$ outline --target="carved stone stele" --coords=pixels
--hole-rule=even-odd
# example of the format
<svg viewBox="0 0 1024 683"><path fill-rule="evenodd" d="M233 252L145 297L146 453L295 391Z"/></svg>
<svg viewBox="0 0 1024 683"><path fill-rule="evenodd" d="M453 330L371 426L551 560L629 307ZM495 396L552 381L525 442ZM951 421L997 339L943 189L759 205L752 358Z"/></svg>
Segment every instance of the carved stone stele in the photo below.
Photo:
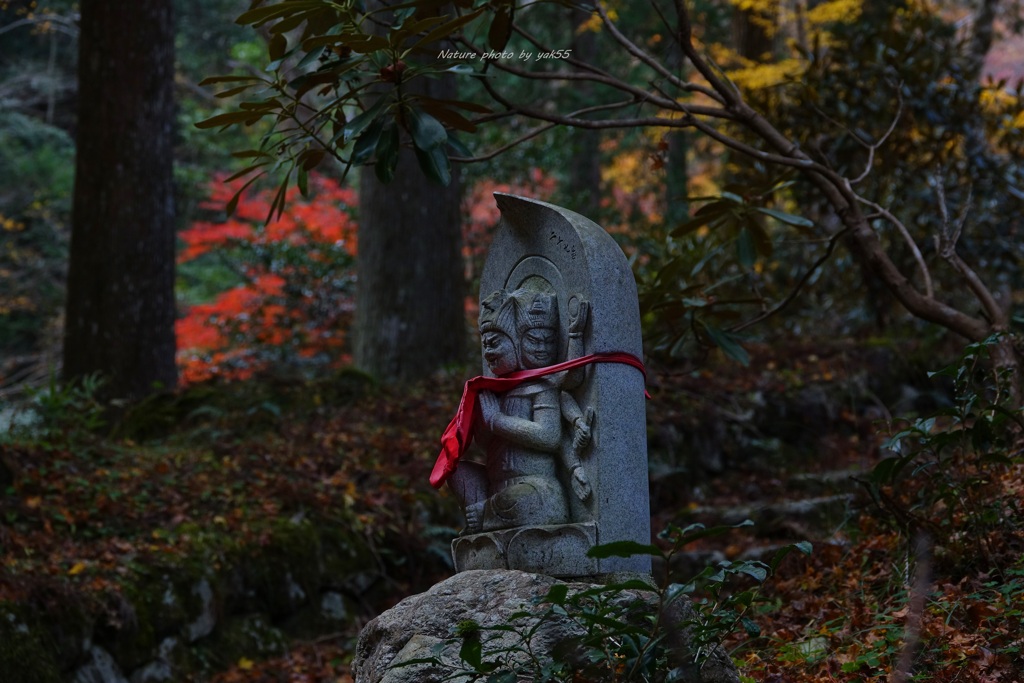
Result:
<svg viewBox="0 0 1024 683"><path fill-rule="evenodd" d="M456 569L516 569L562 577L597 576L623 572L650 573L649 557L593 559L586 554L593 545L625 540L650 543L650 525L643 374L634 366L609 361L535 379L500 395L481 393L480 406L484 422L475 437L487 455L470 454L448 481L467 512L467 530L451 544ZM621 249L603 229L585 217L552 204L496 192L501 219L482 274L480 327L486 375L503 375L516 370L550 366L561 361L594 353L617 352L643 357L635 280Z"/></svg>

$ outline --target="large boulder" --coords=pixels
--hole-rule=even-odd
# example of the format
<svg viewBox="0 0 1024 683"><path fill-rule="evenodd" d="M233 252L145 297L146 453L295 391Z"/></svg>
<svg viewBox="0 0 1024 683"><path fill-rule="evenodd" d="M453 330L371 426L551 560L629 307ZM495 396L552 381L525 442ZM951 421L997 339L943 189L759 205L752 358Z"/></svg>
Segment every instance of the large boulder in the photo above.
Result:
<svg viewBox="0 0 1024 683"><path fill-rule="evenodd" d="M356 683L423 683L446 680L457 672L472 669L467 661L475 658L496 663L528 679L530 672L555 658L582 670L588 664L581 641L587 634L588 617L574 614L583 604L606 617L640 628L651 628L659 605L657 592L633 587L617 589L580 582L566 583L552 577L513 570L477 570L458 573L421 594L410 596L366 625L359 637L353 664ZM676 668L684 683L739 683L738 673L722 647L699 642L687 624L696 622L696 613L683 596L666 608L657 622L664 631L665 673ZM555 586L565 586L554 591L558 607L543 602ZM694 656L702 644L708 655L698 665ZM479 641L481 648L463 646L467 639ZM593 619L591 634L602 627Z"/></svg>

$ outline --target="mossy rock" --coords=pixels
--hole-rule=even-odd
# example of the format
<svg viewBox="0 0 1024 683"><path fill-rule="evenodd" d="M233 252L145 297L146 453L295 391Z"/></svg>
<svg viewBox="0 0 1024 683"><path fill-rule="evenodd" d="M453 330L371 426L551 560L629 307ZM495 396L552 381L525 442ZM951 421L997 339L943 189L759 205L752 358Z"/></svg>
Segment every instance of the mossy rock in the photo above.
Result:
<svg viewBox="0 0 1024 683"><path fill-rule="evenodd" d="M344 595L335 591L327 591L320 594L301 610L287 619L282 626L282 630L291 637L306 640L312 639L325 633L339 631L350 621L355 609Z"/></svg>
<svg viewBox="0 0 1024 683"><path fill-rule="evenodd" d="M195 652L197 658L207 670L219 670L231 665L243 658L252 660L271 657L284 653L287 646L287 640L280 630L274 627L268 617L263 614L250 614L228 618L220 627L213 636L198 643Z"/></svg>
<svg viewBox="0 0 1024 683"><path fill-rule="evenodd" d="M316 527L307 520L280 520L272 530L269 543L245 562L245 585L252 590L257 601L257 610L268 613L276 620L293 613L308 601L310 596L316 594L323 576L322 547L320 535Z"/></svg>
<svg viewBox="0 0 1024 683"><path fill-rule="evenodd" d="M171 572L163 571L147 575L137 576L134 581L123 586L121 597L123 602L117 610L119 617L116 623L105 622L96 629L95 640L106 648L125 670L135 669L148 662L161 641L167 637L180 635L189 621L194 620L203 606L195 604L199 599L190 592L195 583L188 583L193 578L187 574L172 577Z"/></svg>
<svg viewBox="0 0 1024 683"><path fill-rule="evenodd" d="M0 606L0 681L8 681L22 683L61 683L60 668L55 656L56 646L47 630L34 619L29 618L13 606Z"/></svg>

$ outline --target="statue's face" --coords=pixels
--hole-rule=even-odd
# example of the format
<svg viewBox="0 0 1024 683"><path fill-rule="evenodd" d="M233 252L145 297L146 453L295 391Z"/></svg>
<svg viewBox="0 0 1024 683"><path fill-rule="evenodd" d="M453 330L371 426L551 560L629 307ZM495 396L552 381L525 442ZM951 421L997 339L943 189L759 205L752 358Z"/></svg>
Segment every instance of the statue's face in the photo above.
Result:
<svg viewBox="0 0 1024 683"><path fill-rule="evenodd" d="M536 368L547 367L555 362L557 351L557 338L555 330L548 328L532 328L525 333L521 342L523 363L526 368Z"/></svg>
<svg viewBox="0 0 1024 683"><path fill-rule="evenodd" d="M483 356L491 372L498 376L504 375L519 369L516 357L515 347L510 337L500 332L491 330L482 333L481 337Z"/></svg>

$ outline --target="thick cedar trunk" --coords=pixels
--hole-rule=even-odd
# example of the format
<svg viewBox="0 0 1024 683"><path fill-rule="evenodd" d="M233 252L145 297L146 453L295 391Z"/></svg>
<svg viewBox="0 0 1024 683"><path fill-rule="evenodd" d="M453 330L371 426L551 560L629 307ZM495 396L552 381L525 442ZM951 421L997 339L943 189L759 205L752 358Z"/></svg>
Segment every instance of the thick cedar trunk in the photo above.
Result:
<svg viewBox="0 0 1024 683"><path fill-rule="evenodd" d="M403 150L394 180L388 185L380 184L370 167L361 172L357 306L355 320L355 362L360 368L384 380L399 380L424 376L445 365L461 360L465 344L466 330L460 248L458 180L443 188L430 182L420 170L411 151Z"/></svg>
<svg viewBox="0 0 1024 683"><path fill-rule="evenodd" d="M85 0L81 4L77 152L62 374L69 380L97 372L107 379L105 393L112 398L138 398L160 387L173 387L176 382L174 325L174 215L172 181L174 37L171 0L117 3Z"/></svg>
<svg viewBox="0 0 1024 683"><path fill-rule="evenodd" d="M597 130L576 129L571 131L573 158L568 168L567 191L572 210L596 220L600 204L601 171L600 164L600 150L601 132ZM580 27L592 16L591 12L571 8L569 15L572 37L570 45L573 57L589 64L598 65L599 55L595 32L587 30L580 31ZM582 81L573 85L574 100L584 106L593 103L593 83Z"/></svg>
<svg viewBox="0 0 1024 683"><path fill-rule="evenodd" d="M687 220L689 215L688 190L688 136L684 128L668 132L668 158L666 162L666 184L665 193L666 210L665 214L666 222L666 228L670 231Z"/></svg>
<svg viewBox="0 0 1024 683"><path fill-rule="evenodd" d="M773 2L767 12L735 9L732 16L732 22L733 42L737 50L742 57L757 62L763 62L771 58L774 48L774 34L777 21L778 3Z"/></svg>
<svg viewBox="0 0 1024 683"><path fill-rule="evenodd" d="M456 172L447 188L431 182L420 169L411 150L403 149L393 181L386 185L378 181L371 166L363 169L360 176L359 255L357 261L357 292L355 324L355 362L358 367L383 380L401 380L425 376L445 365L462 360L466 334L460 222L460 186ZM430 81L428 95L437 98L454 98L454 85L449 79Z"/></svg>

